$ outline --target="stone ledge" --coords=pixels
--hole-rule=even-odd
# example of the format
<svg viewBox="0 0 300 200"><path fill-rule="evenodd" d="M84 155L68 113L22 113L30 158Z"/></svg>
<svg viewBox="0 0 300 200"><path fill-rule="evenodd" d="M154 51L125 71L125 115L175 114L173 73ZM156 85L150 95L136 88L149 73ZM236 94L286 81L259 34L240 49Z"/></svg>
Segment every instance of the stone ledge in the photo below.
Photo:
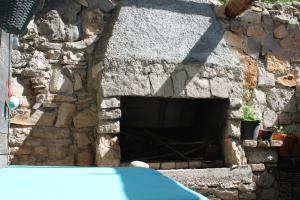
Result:
<svg viewBox="0 0 300 200"><path fill-rule="evenodd" d="M243 140L243 147L248 148L266 147L272 148L275 147L279 147L283 146L283 141L278 140L266 141L268 140L263 141L251 140Z"/></svg>

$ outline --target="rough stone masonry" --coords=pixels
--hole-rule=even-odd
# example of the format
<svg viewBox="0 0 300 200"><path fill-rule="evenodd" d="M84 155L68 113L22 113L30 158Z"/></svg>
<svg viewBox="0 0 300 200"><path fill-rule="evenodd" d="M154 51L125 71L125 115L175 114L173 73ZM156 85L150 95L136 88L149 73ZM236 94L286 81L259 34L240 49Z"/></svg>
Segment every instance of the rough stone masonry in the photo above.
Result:
<svg viewBox="0 0 300 200"><path fill-rule="evenodd" d="M224 15L224 7L210 4L204 0L183 1L145 0L123 0L118 3L112 0L69 0L65 1L49 0L27 28L27 32L20 37L20 46L12 52L13 74L12 85L13 93L23 101L20 108L11 113L11 126L9 138L10 163L15 164L46 165L75 165L120 166L120 148L117 135L120 131L120 97L125 95L130 96L152 96L176 98L222 98L229 99L230 105L224 142L225 161L228 166L246 165L233 172L253 176L255 183L250 180L244 181L240 179L225 184L219 181L215 184L199 183L193 188L215 199L272 199L278 197L278 184L276 178L277 153L274 147L240 140L240 123L242 116L242 105L253 105L257 113L261 117L264 127L288 124L300 123L299 107L300 27L299 29L300 5L296 2L284 5L257 3L235 19L227 19ZM230 176L232 171L228 168L221 171ZM218 171L208 171L213 176Z"/></svg>

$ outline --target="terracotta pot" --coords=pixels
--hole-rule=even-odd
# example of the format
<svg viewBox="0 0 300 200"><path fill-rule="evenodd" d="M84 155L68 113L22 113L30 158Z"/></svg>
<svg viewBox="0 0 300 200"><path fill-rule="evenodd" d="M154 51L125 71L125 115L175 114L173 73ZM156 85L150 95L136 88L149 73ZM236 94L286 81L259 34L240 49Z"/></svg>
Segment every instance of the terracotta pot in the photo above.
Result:
<svg viewBox="0 0 300 200"><path fill-rule="evenodd" d="M278 148L278 154L281 156L285 157L290 156L294 149L295 145L297 141L297 137L296 137L292 135L283 134L279 133L275 133L277 134L273 134L272 137L273 140L282 140L283 142L283 146Z"/></svg>

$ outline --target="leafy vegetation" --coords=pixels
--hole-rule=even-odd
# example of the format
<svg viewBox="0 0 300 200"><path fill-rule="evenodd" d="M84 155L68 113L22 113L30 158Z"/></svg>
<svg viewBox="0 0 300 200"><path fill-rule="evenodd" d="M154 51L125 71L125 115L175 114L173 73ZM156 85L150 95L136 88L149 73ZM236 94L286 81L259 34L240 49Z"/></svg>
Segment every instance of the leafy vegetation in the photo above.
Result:
<svg viewBox="0 0 300 200"><path fill-rule="evenodd" d="M261 0L261 2L272 3L276 3L277 2L282 3L286 3L294 1L296 0L263 0ZM228 2L228 0L219 0L220 2L224 4ZM300 0L297 0L295 1L298 1Z"/></svg>
<svg viewBox="0 0 300 200"><path fill-rule="evenodd" d="M255 115L253 107L249 106L244 106L243 109L243 120L246 121L259 121L260 119Z"/></svg>
<svg viewBox="0 0 300 200"><path fill-rule="evenodd" d="M299 137L300 137L300 125L285 125L287 126L273 127L273 133L282 133L292 135Z"/></svg>

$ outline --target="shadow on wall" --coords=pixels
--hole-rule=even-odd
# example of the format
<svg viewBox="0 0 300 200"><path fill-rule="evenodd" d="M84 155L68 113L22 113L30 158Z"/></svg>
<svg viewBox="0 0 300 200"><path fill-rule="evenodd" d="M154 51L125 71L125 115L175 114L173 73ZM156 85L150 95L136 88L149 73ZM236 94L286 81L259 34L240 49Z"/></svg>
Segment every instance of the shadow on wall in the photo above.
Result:
<svg viewBox="0 0 300 200"><path fill-rule="evenodd" d="M10 152L10 165L28 165L51 166L89 166L94 165L94 149L92 130L89 131L85 129L86 132L72 132L67 128L60 128L40 126L37 126L24 128L13 127L10 132L9 140Z"/></svg>
<svg viewBox="0 0 300 200"><path fill-rule="evenodd" d="M185 187L181 184L174 181L169 178L164 176L158 172L153 170L133 167L125 169L126 168L115 168L116 173L120 177L123 187L122 189L126 197L123 199L132 200L163 200L168 199L181 200L185 199L194 200L206 200L207 198L198 193L195 192Z"/></svg>

